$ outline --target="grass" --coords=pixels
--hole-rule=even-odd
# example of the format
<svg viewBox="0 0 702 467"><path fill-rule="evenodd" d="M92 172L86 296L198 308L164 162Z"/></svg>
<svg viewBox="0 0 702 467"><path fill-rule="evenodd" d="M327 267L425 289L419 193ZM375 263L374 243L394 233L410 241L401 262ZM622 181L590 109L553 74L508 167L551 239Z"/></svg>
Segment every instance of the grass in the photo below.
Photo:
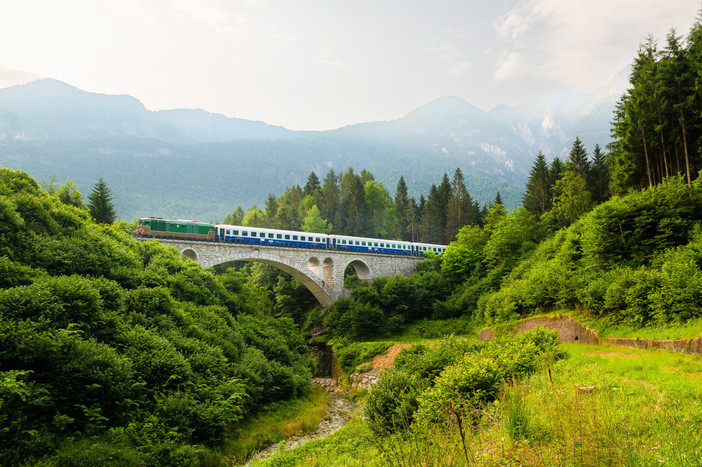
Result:
<svg viewBox="0 0 702 467"><path fill-rule="evenodd" d="M353 373L358 367L371 362L373 358L386 352L393 342L385 341L376 341L372 342L357 342L353 343L339 342L333 344L333 348L335 356L342 370L347 374Z"/></svg>
<svg viewBox="0 0 702 467"><path fill-rule="evenodd" d="M227 463L243 463L253 453L296 434L315 432L320 422L326 417L329 404L329 396L321 387L314 387L310 394L306 397L283 403L274 404L239 426L232 440L228 442L223 451Z"/></svg>
<svg viewBox="0 0 702 467"><path fill-rule="evenodd" d="M677 324L673 323L665 325L650 325L640 328L634 328L630 326L622 325L615 325L604 322L596 325L595 329L600 337L617 337L647 339L689 339L697 337L702 337L702 319L692 319L683 324Z"/></svg>
<svg viewBox="0 0 702 467"><path fill-rule="evenodd" d="M393 340L400 342L412 343L444 337L451 335L471 335L475 333L474 324L466 318L451 318L453 319L435 320L423 319L415 322L406 327L400 335L393 337Z"/></svg>
<svg viewBox="0 0 702 467"><path fill-rule="evenodd" d="M617 347L569 344L564 346L570 356L523 380L506 387L498 402L487 407L475 422L466 439L469 462L475 465L673 465L677 466L702 465L702 357L654 349L644 350ZM257 465L277 466L290 465L407 465L466 465L456 423L415 429L402 435L374 439L364 421L357 417L343 429L328 438L310 443L296 450L281 453ZM594 386L592 393L578 390L584 386Z"/></svg>

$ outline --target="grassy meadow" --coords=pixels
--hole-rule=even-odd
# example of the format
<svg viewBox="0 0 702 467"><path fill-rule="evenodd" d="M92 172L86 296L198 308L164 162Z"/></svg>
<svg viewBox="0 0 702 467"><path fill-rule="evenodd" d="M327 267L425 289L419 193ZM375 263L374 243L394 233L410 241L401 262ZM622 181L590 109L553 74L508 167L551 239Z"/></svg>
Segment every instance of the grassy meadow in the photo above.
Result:
<svg viewBox="0 0 702 467"><path fill-rule="evenodd" d="M312 442L301 447L252 464L256 466L438 465L657 465L702 465L702 357L659 350L641 350L604 346L561 344L568 356L559 361L543 365L532 375L503 386L498 399L484 407L465 431L465 451L455 420L381 437L374 435L360 413L343 429L325 439Z"/></svg>

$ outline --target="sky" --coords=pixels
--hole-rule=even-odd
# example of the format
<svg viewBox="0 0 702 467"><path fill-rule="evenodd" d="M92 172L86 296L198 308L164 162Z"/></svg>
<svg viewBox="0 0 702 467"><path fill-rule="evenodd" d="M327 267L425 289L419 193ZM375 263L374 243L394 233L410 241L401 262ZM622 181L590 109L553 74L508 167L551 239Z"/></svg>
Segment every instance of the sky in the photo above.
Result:
<svg viewBox="0 0 702 467"><path fill-rule="evenodd" d="M486 111L499 104L519 105L550 91L565 89L586 92L603 86L632 61L638 47L649 33L662 44L672 27L681 35L687 34L702 5L696 0L346 0L1 0L0 5L0 88L44 78L58 79L86 91L109 94L127 94L137 98L149 109L199 108L233 117L260 121L296 130L327 130L355 123L396 119L442 96L457 96Z"/></svg>

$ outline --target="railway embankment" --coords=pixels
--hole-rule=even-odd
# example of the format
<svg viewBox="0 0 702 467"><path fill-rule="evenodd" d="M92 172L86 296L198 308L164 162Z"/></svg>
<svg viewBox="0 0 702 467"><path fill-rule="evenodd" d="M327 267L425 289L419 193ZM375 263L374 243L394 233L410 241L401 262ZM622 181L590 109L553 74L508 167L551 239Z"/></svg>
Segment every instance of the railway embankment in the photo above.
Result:
<svg viewBox="0 0 702 467"><path fill-rule="evenodd" d="M651 339L610 337L600 338L596 331L584 325L573 317L567 316L550 316L548 317L537 317L524 319L513 325L505 325L481 331L479 335L480 340L489 340L497 336L507 333L520 333L540 327L557 331L561 342L568 343L599 344L646 349L654 348L681 352L702 355L702 336L688 339Z"/></svg>

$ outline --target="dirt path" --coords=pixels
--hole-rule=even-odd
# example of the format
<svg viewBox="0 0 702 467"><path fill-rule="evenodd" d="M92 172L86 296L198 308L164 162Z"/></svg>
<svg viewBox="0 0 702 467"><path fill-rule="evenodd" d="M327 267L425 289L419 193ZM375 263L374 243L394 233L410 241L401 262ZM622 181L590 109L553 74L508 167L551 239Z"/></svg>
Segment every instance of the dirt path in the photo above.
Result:
<svg viewBox="0 0 702 467"><path fill-rule="evenodd" d="M321 422L316 432L312 434L308 434L296 435L289 438L284 442L284 450L291 450L311 441L323 438L337 431L344 426L349 420L353 412L358 406L358 404L349 400L344 393L336 392L329 393L330 399L330 403L326 418ZM280 449L282 442L270 446L252 457L246 464L248 466L254 461L267 458L274 454Z"/></svg>
<svg viewBox="0 0 702 467"><path fill-rule="evenodd" d="M379 373L384 370L390 367L393 363L398 354L405 348L410 347L411 344L394 344L384 353L375 357L372 361L372 368L375 373Z"/></svg>

